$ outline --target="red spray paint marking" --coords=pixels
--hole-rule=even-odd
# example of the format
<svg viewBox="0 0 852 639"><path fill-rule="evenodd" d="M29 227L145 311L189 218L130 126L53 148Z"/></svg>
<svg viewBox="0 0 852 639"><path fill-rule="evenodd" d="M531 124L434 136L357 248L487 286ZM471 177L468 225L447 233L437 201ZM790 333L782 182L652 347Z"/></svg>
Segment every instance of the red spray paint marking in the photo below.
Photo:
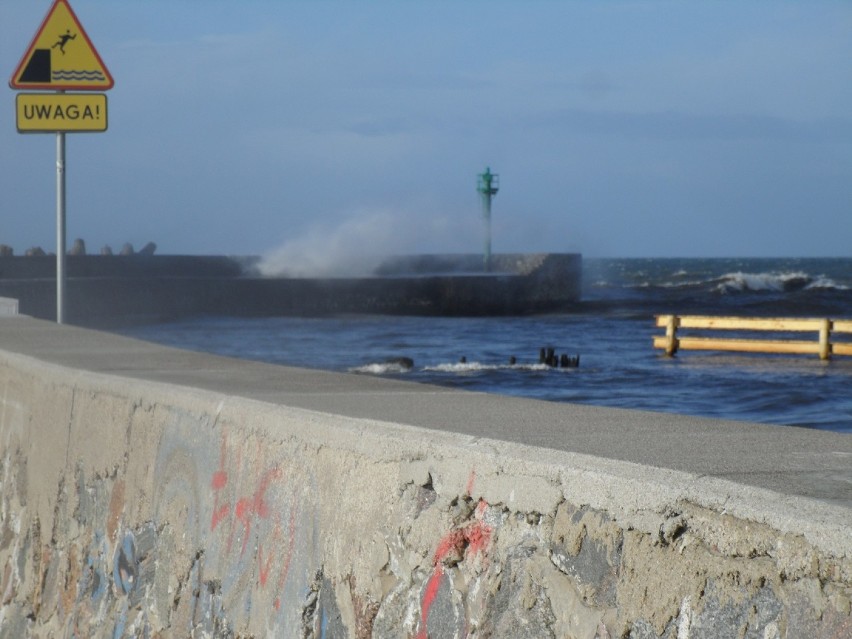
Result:
<svg viewBox="0 0 852 639"><path fill-rule="evenodd" d="M416 639L429 639L427 634L428 628L427 626L429 611L437 595L444 572L442 567L439 563L435 568L428 582L425 590L421 607L421 628Z"/></svg>
<svg viewBox="0 0 852 639"><path fill-rule="evenodd" d="M211 520L211 532L215 530L219 524L230 517L232 513L231 501L221 501L220 493L228 486L229 474L226 467L228 452L228 434L224 431L220 447L219 467L214 473L211 482L211 487L214 493L214 499L213 512ZM237 449L236 475L239 476L242 464L242 449ZM232 524L230 528L227 544L227 549L230 553L233 541L234 528Z"/></svg>
<svg viewBox="0 0 852 639"><path fill-rule="evenodd" d="M490 542L493 531L491 527L482 521L488 505L484 500L480 500L475 511L475 515L476 521L472 522L466 529L466 539L468 543L467 553L475 556L484 550Z"/></svg>
<svg viewBox="0 0 852 639"><path fill-rule="evenodd" d="M258 543L258 560L259 580L261 587L265 587L267 582L272 562L274 558L274 553L272 554L264 561L263 543ZM277 545L281 535L281 526L280 517L276 517L276 524L272 539L273 545Z"/></svg>
<svg viewBox="0 0 852 639"><path fill-rule="evenodd" d="M449 532L442 538L437 547L434 558L435 565L439 565L451 550L464 551L464 559L475 556L485 550L491 539L493 529L482 520L488 505L484 500L480 500L474 514L475 520L460 529L456 529Z"/></svg>
<svg viewBox="0 0 852 639"><path fill-rule="evenodd" d="M232 509L230 501L223 501L222 491L228 487L230 477L227 467L228 457L228 439L226 431L221 440L219 466L212 476L210 485L214 494L213 514L211 520L211 531L215 530L223 521L230 521L227 550L230 554L235 533L236 521L240 522L243 535L240 557L243 557L252 531L252 525L255 519L267 519L271 516L275 515L275 524L271 539L257 540L257 561L260 586L266 587L274 564L279 555L274 552L282 545L283 534L281 515L271 508L265 497L272 483L281 480L284 473L279 467L271 468L261 475L256 488L252 495L240 498ZM281 563L281 568L277 581L277 592L281 592L288 576L295 546L296 531L299 505L298 494L292 493L289 523L289 538ZM237 447L235 452L236 464L230 475L240 476L244 451L242 447ZM263 450L258 442L255 466L262 466ZM275 609L279 611L281 604L280 595L274 598ZM264 543L268 550L264 552ZM269 553L270 546L273 551Z"/></svg>
<svg viewBox="0 0 852 639"><path fill-rule="evenodd" d="M228 475L225 469L225 465L227 446L227 435L223 434L220 452L219 468L214 473L211 483L211 487L214 493L214 501L213 512L211 522L211 532L215 530L220 522L230 515L230 502L219 504L219 492L224 489L228 481Z"/></svg>
<svg viewBox="0 0 852 639"><path fill-rule="evenodd" d="M436 565L440 563L449 555L451 551L456 551L460 556L464 550L464 545L466 540L465 529L458 529L449 532L438 543L433 560L433 564Z"/></svg>
<svg viewBox="0 0 852 639"><path fill-rule="evenodd" d="M258 487L251 497L245 497L237 501L235 509L235 516L242 524L244 533L241 552L241 556L245 552L251 531L252 518L256 516L262 519L269 518L269 507L264 497L272 481L281 477L282 473L279 468L274 468L267 471L262 477Z"/></svg>
<svg viewBox="0 0 852 639"><path fill-rule="evenodd" d="M279 586L282 585L287 573L295 541L296 519L296 500L294 495L291 503L289 527L289 540L288 549L284 556L284 563L282 567L282 574L279 579ZM263 546L259 543L258 550L258 560L260 565L260 569L259 573L261 586L265 586L268 580L270 570L273 559L272 555L264 563L263 559ZM280 515L276 517L276 523L272 538L273 546L278 547L283 535Z"/></svg>
<svg viewBox="0 0 852 639"><path fill-rule="evenodd" d="M493 529L482 520L488 505L484 500L480 500L474 514L475 520L462 528L449 531L438 543L433 560L434 566L433 572L427 584L421 604L421 628L417 635L417 639L428 639L428 622L429 612L438 593L442 579L444 575L443 560L453 551L459 554L464 553L463 560L484 553L492 537ZM471 480L468 486L472 486Z"/></svg>
<svg viewBox="0 0 852 639"><path fill-rule="evenodd" d="M279 593L283 590L284 584L288 575L295 545L296 527L297 516L296 507L296 497L294 493L292 501L290 513L289 532L289 543L282 565L281 571L278 578L277 589ZM281 602L280 596L276 596L273 603L276 610L280 610ZM262 577L261 585L265 585L266 578L268 578L268 566L267 568L267 575ZM278 522L278 527L276 532L280 532L280 518Z"/></svg>

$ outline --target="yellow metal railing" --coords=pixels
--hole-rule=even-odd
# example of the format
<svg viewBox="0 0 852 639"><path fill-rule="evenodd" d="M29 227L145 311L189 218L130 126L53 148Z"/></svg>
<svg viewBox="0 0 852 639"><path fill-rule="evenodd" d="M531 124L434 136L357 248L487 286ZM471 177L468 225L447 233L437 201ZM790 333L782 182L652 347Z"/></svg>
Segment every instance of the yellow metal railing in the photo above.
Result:
<svg viewBox="0 0 852 639"><path fill-rule="evenodd" d="M815 354L825 361L835 355L852 355L852 341L837 341L832 338L837 334L852 334L852 320L777 318L756 318L662 315L656 317L656 327L667 329L665 335L653 337L654 348L663 349L666 355L672 356L679 350L708 350L765 353ZM696 329L703 332L720 330L725 331L793 333L815 333L816 340L749 338L745 337L729 338L704 335L683 335L678 332L684 329Z"/></svg>

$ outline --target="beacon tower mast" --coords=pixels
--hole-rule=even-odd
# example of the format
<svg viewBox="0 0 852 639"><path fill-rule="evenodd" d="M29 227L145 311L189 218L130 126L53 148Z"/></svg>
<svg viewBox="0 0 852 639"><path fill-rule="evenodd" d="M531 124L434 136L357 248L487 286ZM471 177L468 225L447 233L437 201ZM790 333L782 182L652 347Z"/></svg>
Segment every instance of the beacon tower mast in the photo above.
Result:
<svg viewBox="0 0 852 639"><path fill-rule="evenodd" d="M477 189L482 198L482 208L485 225L484 268L486 272L490 271L491 253L491 201L493 196L496 195L499 189L499 175L490 173L490 168L487 166L485 172L478 175Z"/></svg>

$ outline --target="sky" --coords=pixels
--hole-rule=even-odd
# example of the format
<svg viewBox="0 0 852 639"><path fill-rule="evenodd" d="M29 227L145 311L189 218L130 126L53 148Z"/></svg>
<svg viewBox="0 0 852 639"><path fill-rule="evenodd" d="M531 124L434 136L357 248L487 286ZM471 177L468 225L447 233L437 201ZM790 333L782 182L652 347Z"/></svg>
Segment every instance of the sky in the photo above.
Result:
<svg viewBox="0 0 852 639"><path fill-rule="evenodd" d="M109 125L107 132L66 134L67 245L82 237L89 253L156 242L158 254L264 255L283 264L349 255L482 252L485 232L476 176L488 167L500 177L500 190L493 200L491 228L493 252L577 252L596 257L710 257L849 256L852 249L852 1L570 1L549 0L241 1L70 0L71 6L116 83L107 93ZM0 74L5 77L6 97L0 100L0 241L21 254L33 245L56 251L56 135L15 131L15 92L7 84L51 6L51 0L0 0Z"/></svg>

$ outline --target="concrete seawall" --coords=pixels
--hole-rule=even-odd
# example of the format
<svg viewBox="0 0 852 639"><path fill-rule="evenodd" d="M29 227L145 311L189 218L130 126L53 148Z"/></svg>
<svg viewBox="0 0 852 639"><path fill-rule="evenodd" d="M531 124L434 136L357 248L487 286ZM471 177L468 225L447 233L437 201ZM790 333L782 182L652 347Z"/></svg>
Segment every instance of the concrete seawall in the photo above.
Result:
<svg viewBox="0 0 852 639"><path fill-rule="evenodd" d="M97 328L174 320L190 316L215 315L258 317L287 315L314 316L347 313L466 316L511 315L563 311L575 308L581 296L582 257L577 254L494 254L492 273L482 273L482 257L463 255L424 255L386 259L370 275L327 277L262 277L257 267L258 258L233 258L218 256L67 256L66 323ZM19 300L20 312L41 319L56 319L56 290L55 257L0 257L0 295Z"/></svg>
<svg viewBox="0 0 852 639"><path fill-rule="evenodd" d="M852 438L840 434L507 398L367 377L293 369L176 350L111 335L22 317L0 319L0 637L548 637L672 639L726 637L843 639L852 636Z"/></svg>

